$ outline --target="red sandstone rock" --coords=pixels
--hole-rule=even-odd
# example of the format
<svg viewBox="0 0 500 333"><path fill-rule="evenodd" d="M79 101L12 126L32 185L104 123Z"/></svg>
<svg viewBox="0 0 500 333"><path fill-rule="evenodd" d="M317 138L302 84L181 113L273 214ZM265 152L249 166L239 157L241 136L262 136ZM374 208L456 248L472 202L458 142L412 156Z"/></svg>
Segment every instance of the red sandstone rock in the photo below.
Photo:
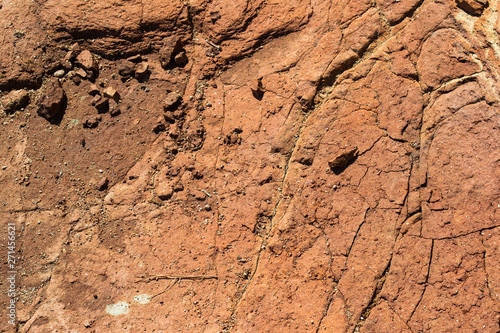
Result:
<svg viewBox="0 0 500 333"><path fill-rule="evenodd" d="M15 223L17 229L19 298L17 315L20 332L86 331L281 332L498 332L500 311L499 228L499 78L497 4L471 0L421 1L232 1L192 2L188 5L181 1L98 1L91 4L82 0L31 2L3 2L1 25L0 86L6 99L10 90L30 88L47 111L61 93L67 98L66 114L57 127L30 115L33 105L25 105L26 112L4 117L0 134L2 163L0 220ZM109 99L109 114L97 115L88 92ZM41 87L41 79L75 64L60 84L52 79ZM0 304L5 304L6 284L0 284ZM0 270L0 279L8 273L5 264ZM0 331L12 329L0 320ZM6 244L8 235L0 233L0 242ZM0 306L0 315L5 318L6 306ZM90 88L93 78L98 89Z"/></svg>

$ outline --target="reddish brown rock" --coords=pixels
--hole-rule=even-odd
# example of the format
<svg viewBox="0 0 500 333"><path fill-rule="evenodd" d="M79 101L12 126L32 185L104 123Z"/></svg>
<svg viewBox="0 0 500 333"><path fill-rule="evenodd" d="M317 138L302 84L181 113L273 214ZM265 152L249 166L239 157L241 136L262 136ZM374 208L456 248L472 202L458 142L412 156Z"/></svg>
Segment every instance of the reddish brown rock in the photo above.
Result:
<svg viewBox="0 0 500 333"><path fill-rule="evenodd" d="M100 116L96 116L92 115L93 116L87 116L82 119L82 123L84 128L93 128L97 127L99 123L102 119Z"/></svg>
<svg viewBox="0 0 500 333"><path fill-rule="evenodd" d="M135 65L135 78L139 80L141 80L143 79L148 75L149 71L149 64L146 62L142 62L140 63Z"/></svg>
<svg viewBox="0 0 500 333"><path fill-rule="evenodd" d="M120 95L116 89L110 86L106 88L105 88L103 92L103 96L114 100L117 102L118 102L121 96Z"/></svg>
<svg viewBox="0 0 500 333"><path fill-rule="evenodd" d="M66 102L66 95L58 79L56 78L52 78L46 82L45 86L45 90L44 94L40 97L37 103L38 107L37 114L51 121L55 120L61 116L64 109L64 105Z"/></svg>
<svg viewBox="0 0 500 333"><path fill-rule="evenodd" d="M108 181L107 177L102 177L97 184L96 187L99 191L103 191L107 189L109 184L109 179Z"/></svg>
<svg viewBox="0 0 500 333"><path fill-rule="evenodd" d="M30 98L29 94L27 90L22 89L20 90L16 90L11 92L2 98L1 102L3 107L4 112L8 113L12 113L16 111L26 107L30 102Z"/></svg>
<svg viewBox="0 0 500 333"><path fill-rule="evenodd" d="M180 103L182 98L182 96L176 92L169 92L164 100L164 108L166 112L171 111L177 108L177 107Z"/></svg>
<svg viewBox="0 0 500 333"><path fill-rule="evenodd" d="M134 76L135 71L135 67L134 63L131 62L126 60L121 60L117 61L116 66L118 73L125 79Z"/></svg>
<svg viewBox="0 0 500 333"><path fill-rule="evenodd" d="M457 5L462 9L468 13L472 15L478 16L482 14L485 8L489 6L489 1L487 0L457 0Z"/></svg>
<svg viewBox="0 0 500 333"><path fill-rule="evenodd" d="M32 115L32 105L2 120L0 187L0 220L16 224L18 253L18 332L118 331L219 332L498 332L500 311L499 230L499 77L497 4L480 1L369 1L203 1L199 2L118 0L114 1L37 1L3 2L1 26L0 84L4 97L13 89L27 89L41 101L50 84L41 85L41 79L64 67L68 72L56 88L66 91L67 113L52 124ZM98 114L90 105L108 99L109 113ZM6 317L5 297L0 296L0 316ZM0 284L0 295L7 295L7 284ZM12 328L0 320L0 331ZM7 268L3 266L0 277L5 280Z"/></svg>
<svg viewBox="0 0 500 333"><path fill-rule="evenodd" d="M94 57L90 51L88 50L82 50L84 51L80 52L76 58L77 63L84 69L87 70L95 70L97 67L97 63Z"/></svg>
<svg viewBox="0 0 500 333"><path fill-rule="evenodd" d="M168 68L174 60L174 59L182 49L182 42L179 36L171 36L163 40L163 44L159 52L160 61L163 68Z"/></svg>

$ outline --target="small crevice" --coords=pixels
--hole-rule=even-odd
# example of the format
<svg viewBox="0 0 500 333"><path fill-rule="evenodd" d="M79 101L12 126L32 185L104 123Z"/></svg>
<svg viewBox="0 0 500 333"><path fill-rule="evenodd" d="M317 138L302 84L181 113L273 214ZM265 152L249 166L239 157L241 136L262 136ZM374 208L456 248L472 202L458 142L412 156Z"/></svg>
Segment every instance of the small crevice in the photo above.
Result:
<svg viewBox="0 0 500 333"><path fill-rule="evenodd" d="M372 297L370 301L363 311L358 322L355 327L354 331L357 332L362 327L364 323L368 318L373 308L378 305L380 298L380 294L386 281L386 278L391 266L393 255L392 248L391 250L391 256L386 266L379 279L373 292Z"/></svg>
<svg viewBox="0 0 500 333"><path fill-rule="evenodd" d="M425 294L427 288L430 275L432 260L434 252L434 240L432 240L431 244L430 257L429 255L428 269L427 271L425 280L423 284L424 284L424 289L422 292L421 296L410 315L408 320L406 323L409 327L409 323L413 317L413 316L418 308Z"/></svg>

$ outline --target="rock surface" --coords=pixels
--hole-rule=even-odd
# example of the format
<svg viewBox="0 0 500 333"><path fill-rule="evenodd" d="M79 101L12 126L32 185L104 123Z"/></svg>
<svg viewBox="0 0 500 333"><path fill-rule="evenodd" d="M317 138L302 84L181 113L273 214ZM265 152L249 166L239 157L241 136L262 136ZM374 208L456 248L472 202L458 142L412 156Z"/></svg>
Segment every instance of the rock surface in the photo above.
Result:
<svg viewBox="0 0 500 333"><path fill-rule="evenodd" d="M8 260L0 265L0 332L500 332L500 76L498 3L480 0L318 1L148 1L3 1L1 15L0 95L3 107L22 88L33 98L1 115L0 178L2 249L7 245L7 222L16 225L16 326L7 323ZM53 74L62 69L68 73L58 80Z"/></svg>

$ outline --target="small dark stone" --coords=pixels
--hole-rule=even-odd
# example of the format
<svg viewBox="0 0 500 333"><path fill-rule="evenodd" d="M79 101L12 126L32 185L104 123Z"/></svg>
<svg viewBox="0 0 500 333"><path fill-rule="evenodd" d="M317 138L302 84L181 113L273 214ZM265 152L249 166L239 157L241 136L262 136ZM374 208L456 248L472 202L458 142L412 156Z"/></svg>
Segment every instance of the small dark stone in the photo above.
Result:
<svg viewBox="0 0 500 333"><path fill-rule="evenodd" d="M53 120L60 116L61 112L63 112L63 107L66 101L66 95L58 79L57 78L53 78L48 81L46 85L46 89L45 93L41 96L38 102L38 108L37 113L41 116L48 120Z"/></svg>
<svg viewBox="0 0 500 333"><path fill-rule="evenodd" d="M95 104L95 108L97 109L98 113L104 113L108 112L109 108L109 99L107 98L100 98Z"/></svg>
<svg viewBox="0 0 500 333"><path fill-rule="evenodd" d="M154 127L153 130L154 133L158 134L158 133L166 131L166 126L164 122L163 121L162 117L159 117L157 120L157 122Z"/></svg>
<svg viewBox="0 0 500 333"><path fill-rule="evenodd" d="M213 23L215 23L219 18L220 20L221 16L219 12L220 11L210 11L209 16L210 14L210 18L212 22Z"/></svg>
<svg viewBox="0 0 500 333"><path fill-rule="evenodd" d="M82 119L82 123L84 128L96 128L98 125L101 119L101 117L92 115L93 116L88 116Z"/></svg>
<svg viewBox="0 0 500 333"><path fill-rule="evenodd" d="M78 85L76 86L80 85L80 84L82 80L80 76L76 75L71 78L71 79L75 85Z"/></svg>
<svg viewBox="0 0 500 333"><path fill-rule="evenodd" d="M490 1L486 0L456 0L458 7L460 8L469 14L475 16L479 16L483 13L484 9L488 7Z"/></svg>

